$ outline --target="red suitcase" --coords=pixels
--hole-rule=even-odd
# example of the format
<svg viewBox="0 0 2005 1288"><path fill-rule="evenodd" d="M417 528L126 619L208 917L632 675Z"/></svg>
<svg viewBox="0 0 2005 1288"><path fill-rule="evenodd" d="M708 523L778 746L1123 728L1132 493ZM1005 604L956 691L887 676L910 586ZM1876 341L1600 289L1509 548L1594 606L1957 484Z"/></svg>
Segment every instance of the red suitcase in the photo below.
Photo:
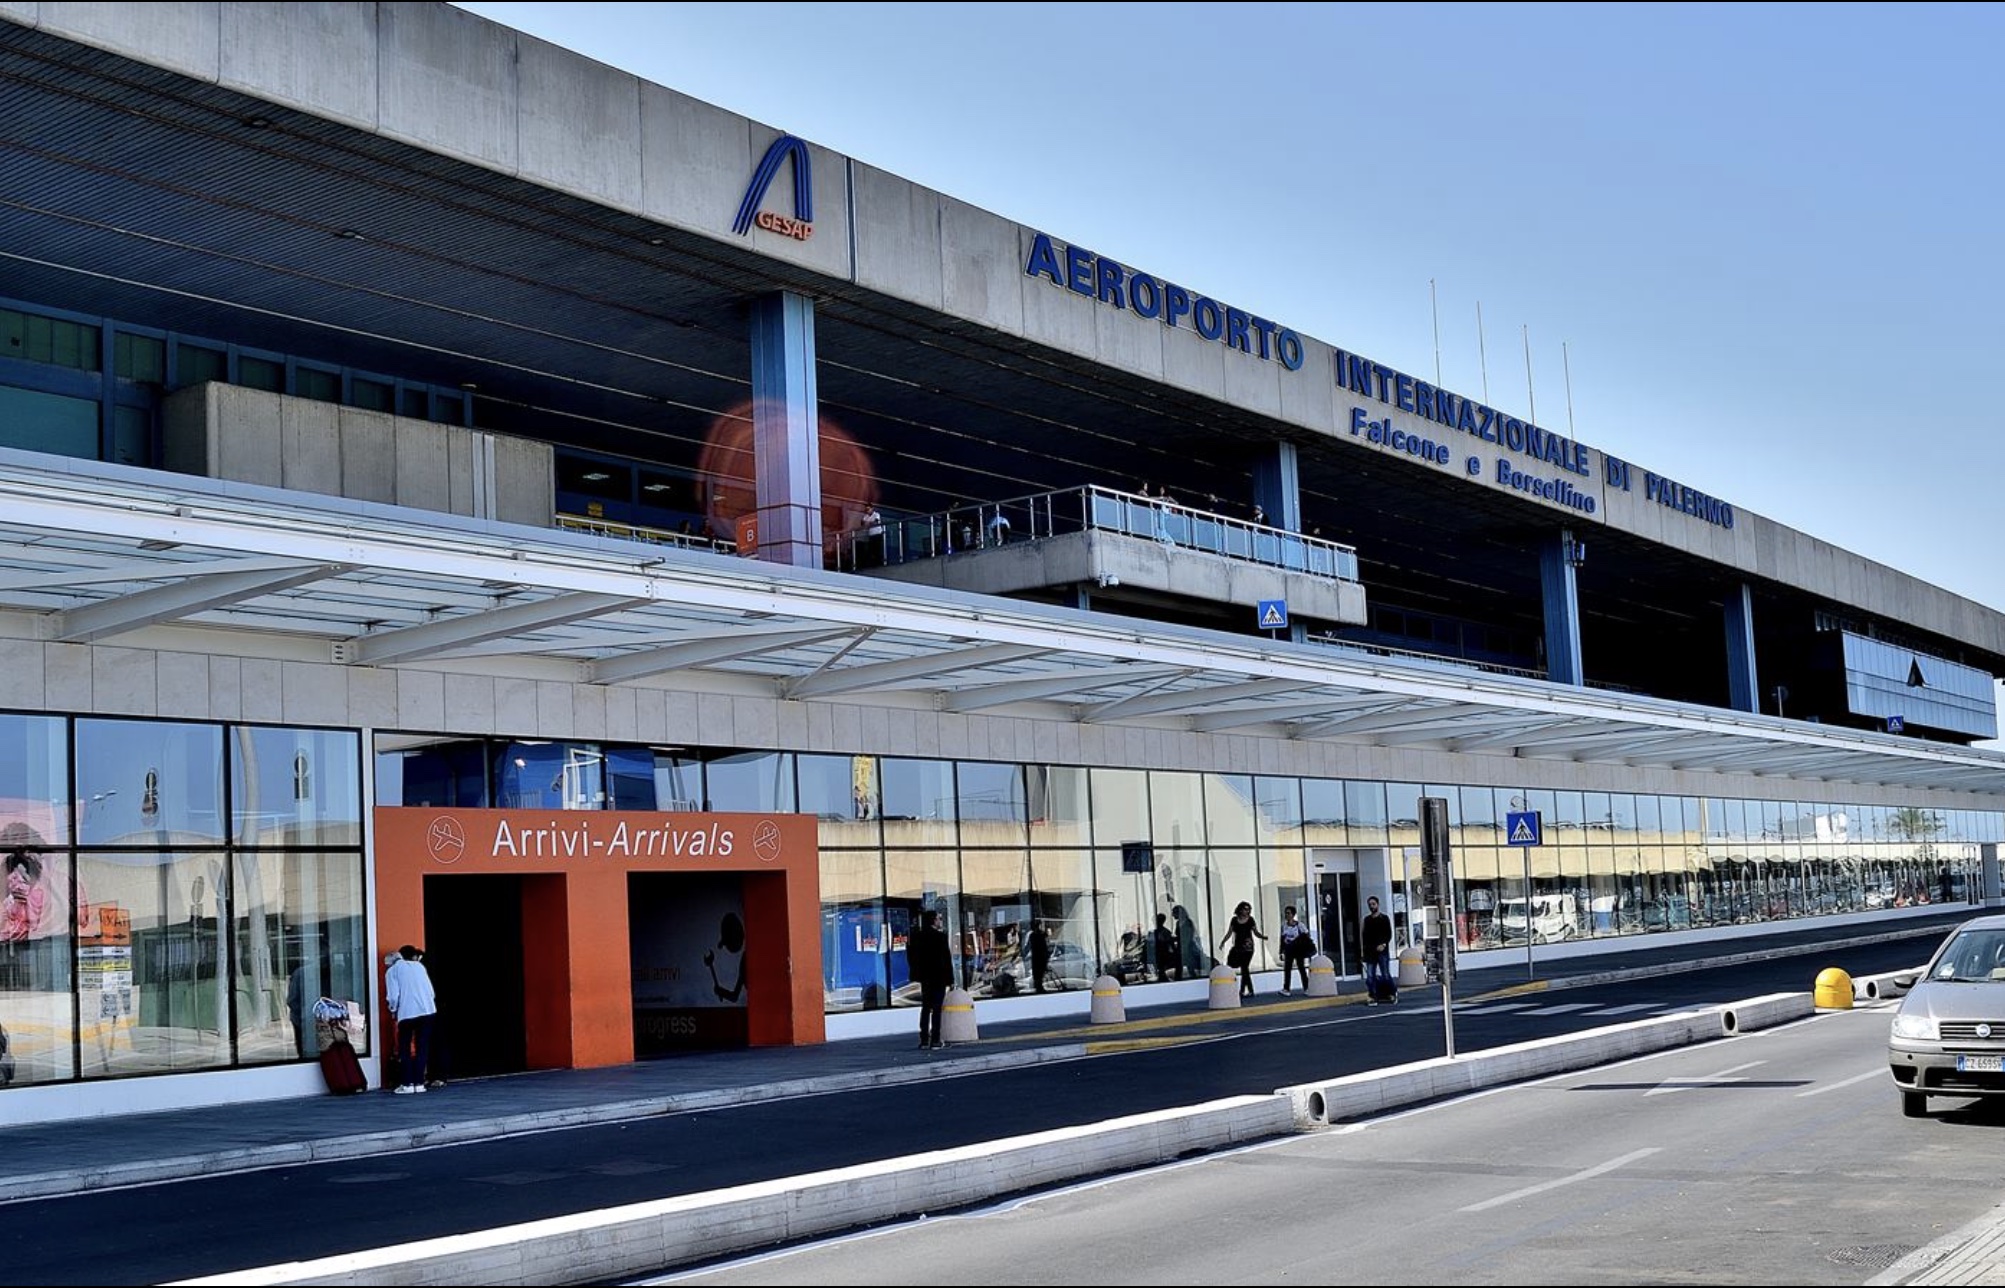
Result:
<svg viewBox="0 0 2005 1288"><path fill-rule="evenodd" d="M366 1079L353 1048L346 1040L333 1040L324 1046L319 1057L322 1070L329 1090L336 1095L352 1094L366 1090Z"/></svg>

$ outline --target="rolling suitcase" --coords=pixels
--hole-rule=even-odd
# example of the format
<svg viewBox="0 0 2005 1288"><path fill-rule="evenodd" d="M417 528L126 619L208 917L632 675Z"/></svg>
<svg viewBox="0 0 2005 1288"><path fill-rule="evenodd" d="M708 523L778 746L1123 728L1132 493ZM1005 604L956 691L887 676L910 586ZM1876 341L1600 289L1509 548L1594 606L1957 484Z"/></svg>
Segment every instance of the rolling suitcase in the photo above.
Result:
<svg viewBox="0 0 2005 1288"><path fill-rule="evenodd" d="M324 1044L319 1056L321 1068L329 1091L338 1095L352 1094L366 1090L366 1080L353 1047L345 1038L338 1038Z"/></svg>

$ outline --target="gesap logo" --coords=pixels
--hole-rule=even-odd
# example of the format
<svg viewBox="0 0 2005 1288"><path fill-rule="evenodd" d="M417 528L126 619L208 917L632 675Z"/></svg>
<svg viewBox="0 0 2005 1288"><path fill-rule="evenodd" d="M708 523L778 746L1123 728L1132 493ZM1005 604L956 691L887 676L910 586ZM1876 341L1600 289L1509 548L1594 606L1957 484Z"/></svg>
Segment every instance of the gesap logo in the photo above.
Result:
<svg viewBox="0 0 2005 1288"><path fill-rule="evenodd" d="M756 169L739 208L733 227L734 234L746 236L754 225L800 241L810 238L813 230L812 172L807 143L796 136L782 135L771 144ZM791 156L794 193L794 214L792 218L759 209L781 165Z"/></svg>

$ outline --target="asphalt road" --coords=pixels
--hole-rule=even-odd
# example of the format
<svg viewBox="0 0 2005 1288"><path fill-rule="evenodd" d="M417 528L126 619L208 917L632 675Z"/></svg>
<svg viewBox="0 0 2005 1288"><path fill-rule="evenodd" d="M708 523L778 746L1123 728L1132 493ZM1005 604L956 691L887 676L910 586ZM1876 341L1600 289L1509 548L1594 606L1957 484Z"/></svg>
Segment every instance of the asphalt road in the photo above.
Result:
<svg viewBox="0 0 2005 1288"><path fill-rule="evenodd" d="M369 1158L9 1204L0 1246L11 1282L58 1284L154 1283L327 1255L753 1182L1274 1088L1442 1054L1442 1022L1430 990L1389 1009L1346 1006L1315 1013L1314 1020L1279 1019L1268 1029L1020 1070L937 1078L926 1082ZM1459 1052L1573 1031L1657 1012L1809 988L1815 968L1836 964L1859 976L1917 965L1927 952L1914 940L1812 958L1791 958L1530 996L1510 1008L1457 1012L1456 1037Z"/></svg>
<svg viewBox="0 0 2005 1288"><path fill-rule="evenodd" d="M1885 1068L1886 1009L1827 1013L1792 1025L1541 1080L1358 1124L1109 1179L647 1282L693 1284L933 1284L952 1266L984 1267L989 1281L1011 1283L1649 1284L1653 1283L1860 1284L1911 1250L1992 1212L2005 1188L1995 1165L2002 1109L1955 1101L1927 1123L1903 1119Z"/></svg>

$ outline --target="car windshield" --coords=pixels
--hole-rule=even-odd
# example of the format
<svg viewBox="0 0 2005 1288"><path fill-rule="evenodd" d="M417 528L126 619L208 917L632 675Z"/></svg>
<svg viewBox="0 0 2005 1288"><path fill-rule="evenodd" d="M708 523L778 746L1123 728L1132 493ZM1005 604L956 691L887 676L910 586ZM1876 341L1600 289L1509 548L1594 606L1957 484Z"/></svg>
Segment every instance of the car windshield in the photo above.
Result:
<svg viewBox="0 0 2005 1288"><path fill-rule="evenodd" d="M1960 932L1942 951L1930 973L1930 979L1950 982L2005 981L2005 929Z"/></svg>

